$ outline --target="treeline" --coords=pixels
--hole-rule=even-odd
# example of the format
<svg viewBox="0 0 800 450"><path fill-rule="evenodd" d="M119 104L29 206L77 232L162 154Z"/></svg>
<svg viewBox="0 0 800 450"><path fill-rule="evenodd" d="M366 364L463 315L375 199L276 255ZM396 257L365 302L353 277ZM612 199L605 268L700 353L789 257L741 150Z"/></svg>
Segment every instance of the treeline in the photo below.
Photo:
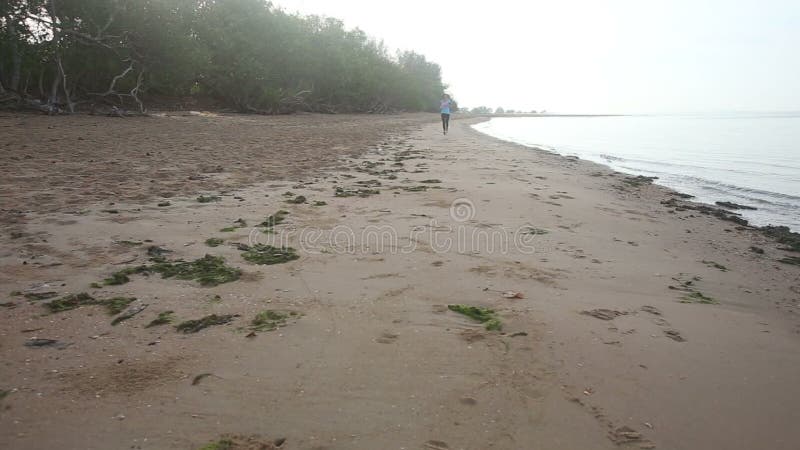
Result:
<svg viewBox="0 0 800 450"><path fill-rule="evenodd" d="M347 30L339 19L290 14L264 0L2 0L0 10L0 100L33 103L49 109L73 111L80 106L103 104L144 111L148 103L166 99L212 99L216 104L243 112L273 114L300 111L327 112L371 112L436 110L443 87L439 66L413 51L390 55L382 43L367 36L361 29Z"/></svg>

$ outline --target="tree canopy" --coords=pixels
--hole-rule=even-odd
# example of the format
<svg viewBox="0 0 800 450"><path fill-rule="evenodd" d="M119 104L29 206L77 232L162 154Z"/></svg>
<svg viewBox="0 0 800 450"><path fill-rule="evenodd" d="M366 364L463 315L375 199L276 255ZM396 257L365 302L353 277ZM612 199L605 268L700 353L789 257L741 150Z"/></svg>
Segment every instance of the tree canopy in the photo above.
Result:
<svg viewBox="0 0 800 450"><path fill-rule="evenodd" d="M144 110L147 102L163 98L201 98L214 100L217 104L243 112L282 113L297 111L334 112L368 112L436 110L443 88L440 67L412 50L391 55L383 44L358 29L347 29L339 19L289 14L265 0L7 0L0 4L0 95L14 95L19 99L35 99L44 104L71 110L82 104L103 103Z"/></svg>

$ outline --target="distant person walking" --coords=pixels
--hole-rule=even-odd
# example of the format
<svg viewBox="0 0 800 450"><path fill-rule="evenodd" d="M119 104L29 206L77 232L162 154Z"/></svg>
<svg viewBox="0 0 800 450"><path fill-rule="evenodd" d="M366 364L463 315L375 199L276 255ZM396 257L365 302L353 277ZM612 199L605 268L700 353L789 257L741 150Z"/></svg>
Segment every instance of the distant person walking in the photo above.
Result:
<svg viewBox="0 0 800 450"><path fill-rule="evenodd" d="M443 130L443 134L447 135L449 128L449 123L451 110L452 100L448 94L443 94L440 104L440 108Z"/></svg>

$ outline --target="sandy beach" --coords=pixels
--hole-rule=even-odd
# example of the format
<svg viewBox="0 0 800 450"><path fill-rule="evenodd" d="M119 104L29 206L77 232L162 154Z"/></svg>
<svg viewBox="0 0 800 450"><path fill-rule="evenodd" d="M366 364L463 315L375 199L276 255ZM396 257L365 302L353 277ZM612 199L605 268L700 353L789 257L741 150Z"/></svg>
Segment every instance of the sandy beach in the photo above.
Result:
<svg viewBox="0 0 800 450"><path fill-rule="evenodd" d="M445 137L435 115L340 116L304 115L278 117L175 113L143 118L65 117L0 114L2 156L0 188L0 449L197 449L225 438L249 448L274 449L797 449L800 415L800 266L779 262L793 255L754 229L706 214L665 188L590 163L492 139L469 128L480 119L454 120ZM193 280L181 264L206 257L224 258L224 273ZM484 323L457 312L459 305L491 309ZM268 246L293 248L267 255Z"/></svg>

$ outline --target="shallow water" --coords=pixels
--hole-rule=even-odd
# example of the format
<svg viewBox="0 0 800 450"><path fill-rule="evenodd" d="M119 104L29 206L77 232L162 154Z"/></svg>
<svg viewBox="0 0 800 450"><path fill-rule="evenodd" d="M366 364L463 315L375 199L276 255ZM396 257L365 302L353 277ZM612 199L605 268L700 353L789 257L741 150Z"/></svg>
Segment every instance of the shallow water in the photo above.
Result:
<svg viewBox="0 0 800 450"><path fill-rule="evenodd" d="M787 225L794 231L800 231L800 113L587 117L540 117L496 118L474 125L475 129L498 138L600 163L624 173L658 177L657 183L696 196L696 200L707 203L728 201L759 208L755 211L738 211L754 225Z"/></svg>

